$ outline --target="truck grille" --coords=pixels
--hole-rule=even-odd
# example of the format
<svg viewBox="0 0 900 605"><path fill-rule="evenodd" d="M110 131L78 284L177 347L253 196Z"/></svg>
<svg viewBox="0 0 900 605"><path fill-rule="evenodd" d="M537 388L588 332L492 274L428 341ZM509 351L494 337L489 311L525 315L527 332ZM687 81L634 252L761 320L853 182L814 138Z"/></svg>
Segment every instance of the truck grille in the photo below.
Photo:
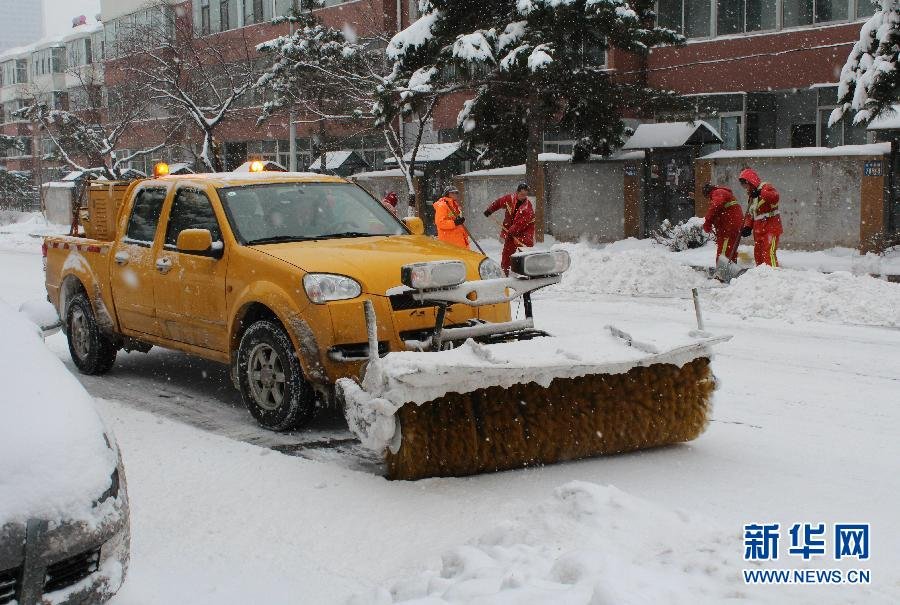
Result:
<svg viewBox="0 0 900 605"><path fill-rule="evenodd" d="M21 575L21 568L16 568L4 571L0 571L0 605L8 604L15 600L18 594Z"/></svg>
<svg viewBox="0 0 900 605"><path fill-rule="evenodd" d="M404 293L400 294L396 294L389 297L393 311L399 311L435 307L436 305L431 302L421 302L414 300L410 293Z"/></svg>
<svg viewBox="0 0 900 605"><path fill-rule="evenodd" d="M46 593L62 589L72 585L87 577L99 569L100 553L99 549L84 552L51 565L47 568L44 586L44 592Z"/></svg>

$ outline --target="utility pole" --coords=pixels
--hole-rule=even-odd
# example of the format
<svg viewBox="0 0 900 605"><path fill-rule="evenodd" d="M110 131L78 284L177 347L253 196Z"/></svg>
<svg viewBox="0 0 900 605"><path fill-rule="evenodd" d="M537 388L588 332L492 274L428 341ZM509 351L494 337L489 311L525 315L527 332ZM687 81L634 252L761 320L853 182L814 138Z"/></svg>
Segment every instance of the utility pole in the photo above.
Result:
<svg viewBox="0 0 900 605"><path fill-rule="evenodd" d="M297 136L294 107L292 103L288 111L289 130L289 163L288 170L291 172L297 172L297 149L296 140ZM289 22L289 33L291 36L294 32L294 24L291 19ZM297 6L298 13L302 7L298 1Z"/></svg>

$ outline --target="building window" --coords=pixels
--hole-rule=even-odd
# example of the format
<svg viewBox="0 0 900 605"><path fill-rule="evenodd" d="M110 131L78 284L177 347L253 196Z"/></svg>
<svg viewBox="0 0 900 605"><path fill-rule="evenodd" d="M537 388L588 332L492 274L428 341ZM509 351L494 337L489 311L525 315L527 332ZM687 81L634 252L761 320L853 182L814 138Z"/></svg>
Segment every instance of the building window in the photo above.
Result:
<svg viewBox="0 0 900 605"><path fill-rule="evenodd" d="M765 30L771 30L776 28L776 17L777 11L776 0L717 0L717 35L726 35Z"/></svg>
<svg viewBox="0 0 900 605"><path fill-rule="evenodd" d="M877 6L873 0L856 0L855 14L857 19L869 17L875 13Z"/></svg>
<svg viewBox="0 0 900 605"><path fill-rule="evenodd" d="M208 36L211 32L211 23L210 21L211 17L209 0L201 0L200 5L200 9L201 33Z"/></svg>
<svg viewBox="0 0 900 605"><path fill-rule="evenodd" d="M229 4L230 0L222 0L219 5L220 15L220 31L226 31L231 28L230 21L230 13Z"/></svg>
<svg viewBox="0 0 900 605"><path fill-rule="evenodd" d="M782 14L784 27L790 27L808 25L833 21L846 20L848 16L848 4L846 0L783 0Z"/></svg>
<svg viewBox="0 0 900 605"><path fill-rule="evenodd" d="M674 30L689 38L707 37L711 36L710 19L710 0L658 0L658 25Z"/></svg>
<svg viewBox="0 0 900 605"><path fill-rule="evenodd" d="M264 0L246 0L246 5L247 12L245 20L247 25L261 23L265 20L264 9Z"/></svg>

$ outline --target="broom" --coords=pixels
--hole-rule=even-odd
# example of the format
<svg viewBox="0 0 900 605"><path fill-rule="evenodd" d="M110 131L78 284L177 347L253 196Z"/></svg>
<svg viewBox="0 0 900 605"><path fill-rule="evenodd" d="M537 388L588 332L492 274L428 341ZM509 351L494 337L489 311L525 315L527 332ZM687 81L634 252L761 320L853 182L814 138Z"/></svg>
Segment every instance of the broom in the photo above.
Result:
<svg viewBox="0 0 900 605"><path fill-rule="evenodd" d="M396 453L386 452L388 478L410 480L438 476L460 476L554 463L599 455L620 453L693 440L702 433L707 423L711 394L715 386L707 358L698 358L680 367L670 363L631 368L627 373L590 375L577 378L557 378L546 388L535 383L517 384L509 388L496 386L467 393L452 393L422 405L406 404L396 412L403 439Z"/></svg>

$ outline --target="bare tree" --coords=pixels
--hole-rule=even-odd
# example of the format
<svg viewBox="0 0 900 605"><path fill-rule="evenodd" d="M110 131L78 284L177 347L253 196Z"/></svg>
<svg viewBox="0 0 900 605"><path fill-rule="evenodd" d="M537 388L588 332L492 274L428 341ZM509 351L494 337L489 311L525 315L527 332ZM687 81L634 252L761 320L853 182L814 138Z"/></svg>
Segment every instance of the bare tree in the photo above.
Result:
<svg viewBox="0 0 900 605"><path fill-rule="evenodd" d="M448 91L436 90L430 102L420 100L416 108L406 104L396 107L392 101L403 100L406 89L396 88L388 76L388 64L384 49L388 42L387 38L358 39L356 33L348 27L338 30L321 23L313 13L301 13L280 19L275 22L290 22L293 32L261 44L256 49L272 58L272 63L255 85L270 94L260 121L288 108L297 109L300 116L295 122L315 125L322 145L320 160L326 166L329 132L343 128L379 132L406 180L411 206L415 206L414 162L423 134L439 100ZM411 147L411 162L405 159L407 145L395 126L408 118L408 125L416 128Z"/></svg>
<svg viewBox="0 0 900 605"><path fill-rule="evenodd" d="M44 134L54 143L55 153L50 155L74 170L97 173L110 180L121 179L133 160L154 153L163 147L178 129L178 124L166 124L164 141L136 151L122 153L125 139L151 112L149 101L137 88L127 82L110 88L104 103L103 88L91 71L75 67L70 71L79 81L79 85L70 89L69 110L53 109L44 92L32 91L32 104L21 111L23 116L42 125Z"/></svg>
<svg viewBox="0 0 900 605"><path fill-rule="evenodd" d="M255 80L253 52L243 28L217 37L204 34L195 28L188 10L182 5L174 7L157 2L147 7L153 17L132 25L120 38L121 54L128 58L121 62L121 69L126 77L139 84L149 98L173 117L198 129L204 138L198 157L208 171L219 172L225 168L221 151L213 142L218 126L240 109L240 101L250 90Z"/></svg>

